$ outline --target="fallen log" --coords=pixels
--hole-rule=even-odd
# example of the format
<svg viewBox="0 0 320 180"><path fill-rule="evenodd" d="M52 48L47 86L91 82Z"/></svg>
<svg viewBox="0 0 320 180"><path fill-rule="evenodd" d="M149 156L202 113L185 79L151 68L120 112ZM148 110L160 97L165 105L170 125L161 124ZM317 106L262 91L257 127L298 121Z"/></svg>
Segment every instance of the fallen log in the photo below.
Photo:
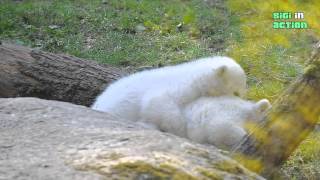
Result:
<svg viewBox="0 0 320 180"><path fill-rule="evenodd" d="M119 78L125 74L121 69L106 65L100 65L95 62L61 54L55 54L20 46L16 46L8 44L2 44L0 47L0 97L37 97L50 100L56 100L70 102L76 104L88 106L91 105L95 98L102 90L107 85L111 82Z"/></svg>

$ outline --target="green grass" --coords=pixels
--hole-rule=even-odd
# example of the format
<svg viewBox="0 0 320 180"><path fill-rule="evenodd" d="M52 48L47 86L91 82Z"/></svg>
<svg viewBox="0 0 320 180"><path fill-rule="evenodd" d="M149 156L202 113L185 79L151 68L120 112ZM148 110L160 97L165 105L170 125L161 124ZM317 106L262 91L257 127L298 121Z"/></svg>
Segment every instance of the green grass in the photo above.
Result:
<svg viewBox="0 0 320 180"><path fill-rule="evenodd" d="M294 153L291 157L284 165L282 168L282 176L287 179L295 179L304 180L306 179L311 180L315 180L319 178L320 176L320 132L315 132L310 135L299 147Z"/></svg>
<svg viewBox="0 0 320 180"><path fill-rule="evenodd" d="M184 1L176 0L147 0L143 1L131 0L110 0L106 1L96 0L89 1L81 0L77 1L69 0L28 0L20 1L2 0L0 4L0 38L19 44L30 46L53 52L62 52L77 56L115 65L132 66L167 64L172 64L211 54L216 54L217 50L222 51L225 47L225 40L234 29L222 24L228 21L230 16L221 4L216 4L218 8L214 8L203 1L195 0Z"/></svg>
<svg viewBox="0 0 320 180"><path fill-rule="evenodd" d="M254 99L269 98L272 102L302 71L304 61L309 57L312 45L320 33L315 33L311 30L298 32L284 31L275 31L268 28L268 18L272 9L284 6L287 2L278 2L272 5L265 1L256 1L246 0L242 2L234 0L228 0L225 5L222 0L108 0L24 0L20 1L6 0L0 0L0 40L28 46L52 52L59 52L118 66L136 68L143 66L156 66L180 63L192 59L210 55L227 54L237 59L248 75L249 92L247 98ZM314 179L319 176L320 163L320 136L318 132L308 138L297 150L291 158L283 167L282 172L292 179ZM298 5L302 8L309 8L310 12L317 13L316 5L312 6L311 2ZM316 28L318 26L316 16L307 16ZM290 11L290 6L286 6Z"/></svg>

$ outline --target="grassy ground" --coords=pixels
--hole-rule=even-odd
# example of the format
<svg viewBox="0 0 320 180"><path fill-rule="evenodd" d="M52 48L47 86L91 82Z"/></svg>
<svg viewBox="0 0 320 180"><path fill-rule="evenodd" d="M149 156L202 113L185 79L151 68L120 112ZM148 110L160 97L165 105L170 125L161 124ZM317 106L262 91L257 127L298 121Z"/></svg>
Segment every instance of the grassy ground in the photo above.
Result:
<svg viewBox="0 0 320 180"><path fill-rule="evenodd" d="M282 168L282 175L284 179L298 179L305 180L303 179L311 180L315 180L319 179L320 175L320 132L316 132L312 134L311 134L300 146Z"/></svg>
<svg viewBox="0 0 320 180"><path fill-rule="evenodd" d="M303 2L299 0L279 1L272 4L261 0L254 1L250 0L239 1L235 0L222 1L216 0L93 0L89 1L83 0L0 0L0 39L53 52L61 52L101 62L134 69L143 66L157 66L180 63L194 58L211 55L228 55L237 59L248 74L249 88L248 99L256 99L267 98L273 101L282 90L297 76L302 72L303 63L309 56L312 46L320 36L319 12L316 7L320 7L319 1L313 0ZM284 176L291 179L316 179L320 172L320 164L319 133L314 133L299 148L289 161L283 167ZM272 21L271 16L272 11L303 11L307 21L312 28L305 30L275 30L271 28Z"/></svg>
<svg viewBox="0 0 320 180"><path fill-rule="evenodd" d="M106 1L96 0L89 1L83 0L76 1L68 0L53 1L39 0L29 0L14 2L10 0L0 1L0 13L1 17L0 28L0 38L9 39L21 44L28 45L50 51L68 53L76 56L95 60L116 65L129 66L155 65L162 64L171 64L214 53L225 48L224 40L233 29L220 25L229 20L229 15L221 7L213 9L205 3L194 0L183 3L178 0L156 0L150 1L124 0L110 0ZM199 11L203 12L197 15Z"/></svg>

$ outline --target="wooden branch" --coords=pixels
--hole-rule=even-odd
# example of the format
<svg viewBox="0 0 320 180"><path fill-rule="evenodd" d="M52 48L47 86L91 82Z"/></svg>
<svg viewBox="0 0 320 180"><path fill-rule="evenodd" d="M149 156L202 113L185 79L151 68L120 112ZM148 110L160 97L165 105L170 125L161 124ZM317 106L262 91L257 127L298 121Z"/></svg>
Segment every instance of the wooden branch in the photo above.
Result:
<svg viewBox="0 0 320 180"><path fill-rule="evenodd" d="M17 46L6 44L2 44L0 47L0 97L37 97L45 99L71 102L75 104L90 106L94 99L106 85L124 75L125 73L119 69L109 66L100 65L95 62L61 54L54 54L19 46Z"/></svg>
<svg viewBox="0 0 320 180"><path fill-rule="evenodd" d="M278 168L291 154L296 148L314 128L320 116L320 60L319 56L320 52L320 46L318 45L312 55L305 70L304 74L295 81L277 100L274 104L272 111L269 112L264 123L257 128L236 147L234 151L234 157L242 163L248 168L266 177L270 176L274 170Z"/></svg>

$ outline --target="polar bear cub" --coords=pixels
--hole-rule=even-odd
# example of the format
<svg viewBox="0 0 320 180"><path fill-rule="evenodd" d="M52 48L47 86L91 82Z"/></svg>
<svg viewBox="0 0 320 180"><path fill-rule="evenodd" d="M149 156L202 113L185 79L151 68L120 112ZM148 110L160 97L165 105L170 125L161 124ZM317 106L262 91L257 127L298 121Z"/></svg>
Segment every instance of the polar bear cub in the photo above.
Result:
<svg viewBox="0 0 320 180"><path fill-rule="evenodd" d="M154 118L156 112L159 112L155 121L181 117L181 109L187 104L192 102L202 96L207 96L236 95L243 96L246 91L246 76L240 65L230 58L226 57L209 57L173 66L164 67L157 69L142 71L123 78L115 82L105 89L93 104L92 108L96 110L107 112L120 118L128 119L136 121L140 120L142 117L147 119ZM151 117L148 117L149 113L143 114L140 113L149 111L153 112ZM169 109L168 113L162 113Z"/></svg>
<svg viewBox="0 0 320 180"><path fill-rule="evenodd" d="M186 137L194 141L201 143L206 143L214 145L219 148L230 150L235 145L239 143L244 136L248 133L245 127L246 123L257 123L263 120L265 113L271 108L271 104L267 99L263 99L257 102L248 101L237 97L223 96L218 97L202 97L186 106L183 112L185 120ZM178 131L182 127L176 127Z"/></svg>

